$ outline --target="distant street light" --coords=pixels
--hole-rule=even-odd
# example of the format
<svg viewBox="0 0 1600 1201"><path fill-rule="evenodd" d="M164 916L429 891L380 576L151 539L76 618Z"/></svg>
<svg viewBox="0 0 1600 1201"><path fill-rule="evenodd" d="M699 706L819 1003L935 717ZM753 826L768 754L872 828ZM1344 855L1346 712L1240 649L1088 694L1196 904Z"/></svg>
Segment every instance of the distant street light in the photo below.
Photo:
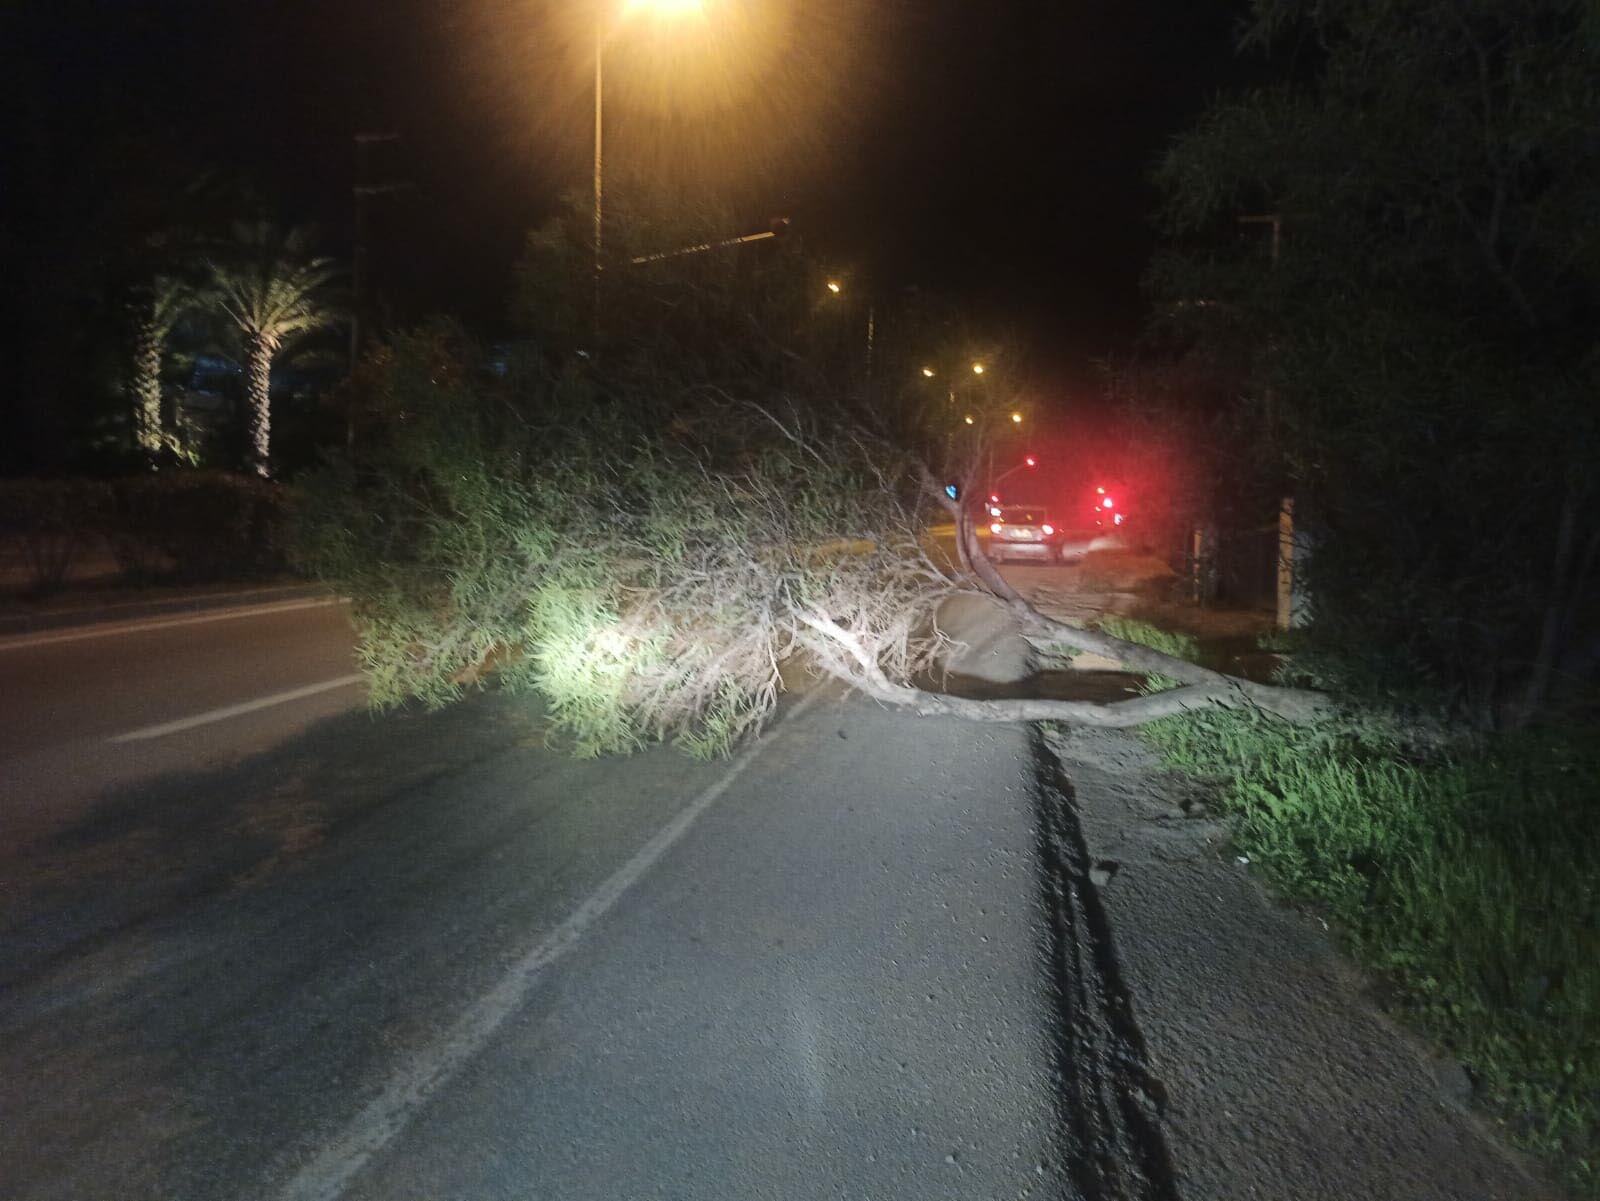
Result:
<svg viewBox="0 0 1600 1201"><path fill-rule="evenodd" d="M974 362L972 365L972 372L980 375L984 373L985 369L984 365L980 362Z"/></svg>
<svg viewBox="0 0 1600 1201"><path fill-rule="evenodd" d="M1019 424L1023 421L1022 415L1018 412L1013 412L1011 415L1011 422Z"/></svg>
<svg viewBox="0 0 1600 1201"><path fill-rule="evenodd" d="M975 424L973 416L967 415L964 419L965 424L970 425L968 426Z"/></svg>
<svg viewBox="0 0 1600 1201"><path fill-rule="evenodd" d="M838 281L832 280L828 280L826 286L829 292L835 294L839 294L842 290L841 285Z"/></svg>
<svg viewBox="0 0 1600 1201"><path fill-rule="evenodd" d="M925 366L921 368L922 375L926 378L933 378L936 374L933 368Z"/></svg>

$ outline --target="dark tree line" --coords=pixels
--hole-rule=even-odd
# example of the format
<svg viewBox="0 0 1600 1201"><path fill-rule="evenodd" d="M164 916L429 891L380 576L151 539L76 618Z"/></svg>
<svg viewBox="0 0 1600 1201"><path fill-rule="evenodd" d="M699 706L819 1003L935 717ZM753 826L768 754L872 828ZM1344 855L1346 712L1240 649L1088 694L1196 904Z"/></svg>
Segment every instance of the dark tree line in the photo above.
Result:
<svg viewBox="0 0 1600 1201"><path fill-rule="evenodd" d="M1600 15L1582 0L1257 0L1242 46L1282 64L1284 82L1221 101L1170 148L1158 168L1169 246L1150 273L1163 312L1158 331L1169 370L1202 386L1173 389L1168 411L1208 453L1213 476L1243 476L1262 493L1291 492L1315 547L1308 571L1316 641L1337 653L1349 677L1389 686L1402 677L1440 687L1484 722L1523 721L1542 710L1564 675L1585 669L1580 647L1598 628L1594 591L1600 561L1600 428L1600 72Z"/></svg>

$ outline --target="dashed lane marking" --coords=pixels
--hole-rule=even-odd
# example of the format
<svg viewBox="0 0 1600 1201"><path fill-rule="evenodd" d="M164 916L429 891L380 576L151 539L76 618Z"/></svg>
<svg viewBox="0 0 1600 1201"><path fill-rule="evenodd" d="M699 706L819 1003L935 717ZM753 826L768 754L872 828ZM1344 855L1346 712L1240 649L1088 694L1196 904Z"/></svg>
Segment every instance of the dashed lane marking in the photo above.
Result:
<svg viewBox="0 0 1600 1201"><path fill-rule="evenodd" d="M363 677L358 672L333 679L277 693L165 723L139 729L110 737L107 742L117 744L154 739L283 704L359 683Z"/></svg>

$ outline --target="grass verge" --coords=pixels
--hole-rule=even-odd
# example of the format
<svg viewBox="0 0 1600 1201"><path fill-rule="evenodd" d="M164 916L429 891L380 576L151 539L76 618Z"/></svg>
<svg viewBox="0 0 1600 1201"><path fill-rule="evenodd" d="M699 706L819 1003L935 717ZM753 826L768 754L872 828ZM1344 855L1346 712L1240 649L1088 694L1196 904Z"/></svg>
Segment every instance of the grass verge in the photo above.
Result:
<svg viewBox="0 0 1600 1201"><path fill-rule="evenodd" d="M1283 894L1313 904L1336 924L1352 952L1386 981L1396 1009L1465 1065L1479 1100L1517 1144L1549 1160L1577 1197L1600 1200L1600 886L1600 741L1593 730L1548 730L1503 737L1465 751L1425 755L1404 744L1391 726L1353 713L1314 727L1296 727L1256 714L1213 711L1154 722L1143 731L1170 764L1216 782L1220 806L1234 821L1234 842ZM1116 634L1170 650L1173 636L1125 622Z"/></svg>

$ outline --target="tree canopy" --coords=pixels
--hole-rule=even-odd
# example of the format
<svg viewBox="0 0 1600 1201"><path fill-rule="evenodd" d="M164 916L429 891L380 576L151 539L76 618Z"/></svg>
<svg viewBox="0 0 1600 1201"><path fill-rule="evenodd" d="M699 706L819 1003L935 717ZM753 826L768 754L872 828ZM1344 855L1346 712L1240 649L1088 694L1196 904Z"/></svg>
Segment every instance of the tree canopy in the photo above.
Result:
<svg viewBox="0 0 1600 1201"><path fill-rule="evenodd" d="M1316 542L1309 575L1317 631L1350 659L1401 667L1446 687L1486 719L1537 710L1565 645L1595 617L1588 593L1600 553L1600 418L1596 307L1600 294L1600 88L1600 17L1582 0L1258 0L1242 43L1283 63L1282 82L1219 101L1170 148L1157 169L1169 246L1150 273L1168 327L1211 359L1242 364L1233 401L1247 437L1232 444L1258 477L1284 480Z"/></svg>

